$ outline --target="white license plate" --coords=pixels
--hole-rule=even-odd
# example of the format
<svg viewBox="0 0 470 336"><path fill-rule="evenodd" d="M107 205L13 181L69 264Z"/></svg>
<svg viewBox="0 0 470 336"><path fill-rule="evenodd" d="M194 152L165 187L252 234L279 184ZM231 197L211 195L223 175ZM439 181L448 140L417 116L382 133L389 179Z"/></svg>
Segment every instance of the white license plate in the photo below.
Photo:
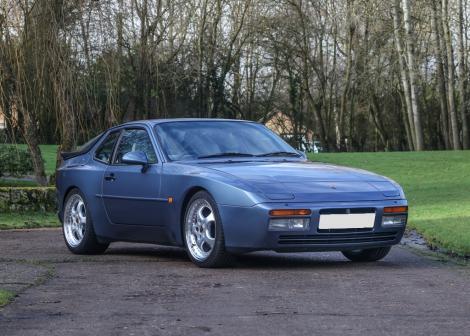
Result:
<svg viewBox="0 0 470 336"><path fill-rule="evenodd" d="M345 229L368 228L373 228L375 221L375 213L356 213L354 214L324 214L320 215L319 229Z"/></svg>

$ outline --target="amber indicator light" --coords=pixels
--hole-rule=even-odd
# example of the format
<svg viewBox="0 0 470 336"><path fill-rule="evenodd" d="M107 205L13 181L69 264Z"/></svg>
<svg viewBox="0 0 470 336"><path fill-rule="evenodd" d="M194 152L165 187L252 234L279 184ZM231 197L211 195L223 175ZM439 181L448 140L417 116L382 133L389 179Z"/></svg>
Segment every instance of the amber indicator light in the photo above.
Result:
<svg viewBox="0 0 470 336"><path fill-rule="evenodd" d="M395 207L385 207L384 209L384 213L388 214L393 213L407 213L408 211L408 207L406 206L399 206Z"/></svg>
<svg viewBox="0 0 470 336"><path fill-rule="evenodd" d="M278 209L274 210L270 210L269 215L274 217L278 217L297 216L307 216L311 215L311 210L307 209Z"/></svg>

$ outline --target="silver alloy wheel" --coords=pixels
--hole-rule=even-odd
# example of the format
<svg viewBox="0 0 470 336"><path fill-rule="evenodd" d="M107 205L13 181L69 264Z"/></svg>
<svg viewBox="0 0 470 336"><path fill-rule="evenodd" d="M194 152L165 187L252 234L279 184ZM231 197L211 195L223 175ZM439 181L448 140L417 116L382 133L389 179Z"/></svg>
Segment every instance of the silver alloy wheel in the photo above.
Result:
<svg viewBox="0 0 470 336"><path fill-rule="evenodd" d="M191 203L185 219L185 236L188 249L193 258L199 261L203 261L208 258L214 248L216 235L216 221L213 209L209 202L207 200L200 198Z"/></svg>
<svg viewBox="0 0 470 336"><path fill-rule="evenodd" d="M84 202L82 198L79 194L73 194L68 200L65 207L64 216L64 234L68 244L72 247L75 247L79 245L83 239L86 227L86 207Z"/></svg>

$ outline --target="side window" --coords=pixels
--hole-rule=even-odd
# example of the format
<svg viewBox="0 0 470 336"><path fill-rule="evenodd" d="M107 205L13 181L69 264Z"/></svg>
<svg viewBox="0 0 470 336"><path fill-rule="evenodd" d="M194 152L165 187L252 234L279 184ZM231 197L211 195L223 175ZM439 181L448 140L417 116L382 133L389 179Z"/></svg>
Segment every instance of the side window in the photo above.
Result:
<svg viewBox="0 0 470 336"><path fill-rule="evenodd" d="M117 148L115 157L114 162L116 164L122 164L122 158L126 153L134 151L140 151L144 152L147 156L149 163L157 163L157 158L149 136L146 130L140 129L125 129Z"/></svg>
<svg viewBox="0 0 470 336"><path fill-rule="evenodd" d="M120 133L120 131L116 131L109 134L96 151L95 154L95 159L108 164L110 163L112 157L113 149L118 138Z"/></svg>

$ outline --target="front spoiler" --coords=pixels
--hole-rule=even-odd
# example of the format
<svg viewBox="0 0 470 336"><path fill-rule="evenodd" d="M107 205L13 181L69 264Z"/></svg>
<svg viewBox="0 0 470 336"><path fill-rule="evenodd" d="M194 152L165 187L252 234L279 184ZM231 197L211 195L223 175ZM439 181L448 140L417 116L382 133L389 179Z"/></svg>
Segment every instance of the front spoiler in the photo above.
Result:
<svg viewBox="0 0 470 336"><path fill-rule="evenodd" d="M405 230L405 226L393 227L381 227L383 208L389 206L397 206L408 205L406 200L353 202L338 202L290 204L282 203L265 203L256 205L252 207L236 207L219 205L219 209L222 219L227 250L234 253L264 250L273 250L279 252L302 252L335 251L375 248L395 245L399 243ZM318 227L320 215L320 210L325 209L360 208L371 207L376 209L376 216L374 228L366 230L361 229L355 230L334 230L327 232L319 232ZM300 232L284 231L268 231L269 210L280 208L307 208L312 211L309 230Z"/></svg>

